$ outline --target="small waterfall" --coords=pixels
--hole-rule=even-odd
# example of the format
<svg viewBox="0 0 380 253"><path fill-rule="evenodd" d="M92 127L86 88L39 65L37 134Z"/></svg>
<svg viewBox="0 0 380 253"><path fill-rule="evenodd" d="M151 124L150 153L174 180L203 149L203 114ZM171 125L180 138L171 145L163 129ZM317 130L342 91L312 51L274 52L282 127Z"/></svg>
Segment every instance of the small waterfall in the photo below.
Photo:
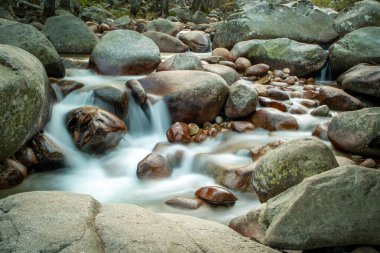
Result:
<svg viewBox="0 0 380 253"><path fill-rule="evenodd" d="M333 80L332 71L331 65L329 60L328 60L324 67L320 70L320 72L318 76L318 80L321 82L331 81Z"/></svg>

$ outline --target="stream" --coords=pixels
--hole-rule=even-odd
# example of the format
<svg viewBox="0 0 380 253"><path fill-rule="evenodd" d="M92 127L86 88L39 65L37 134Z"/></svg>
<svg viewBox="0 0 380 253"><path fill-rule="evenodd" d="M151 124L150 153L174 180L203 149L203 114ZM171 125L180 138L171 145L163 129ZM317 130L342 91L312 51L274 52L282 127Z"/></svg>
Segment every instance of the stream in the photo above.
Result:
<svg viewBox="0 0 380 253"><path fill-rule="evenodd" d="M65 169L30 174L21 185L0 192L1 198L15 193L40 190L57 190L89 194L101 202L110 203L126 203L135 204L157 212L177 213L190 215L227 224L234 217L245 214L260 203L254 193L244 193L233 191L239 199L234 206L212 207L206 204L195 210L182 210L165 205L165 201L175 197L194 197L194 192L201 187L215 185L214 179L200 172L202 164L194 162L197 154L206 154L227 166L240 167L250 164L249 149L280 139L287 139L310 136L315 126L327 118L321 117L314 117L309 114L299 115L293 115L297 120L301 129L297 131L284 131L270 132L262 129L240 134L230 131L199 144L182 145L178 144L168 144L165 133L171 124L169 114L165 103L161 101L149 106L144 112L131 96L129 100L129 111L126 120L129 130L118 147L102 157L91 155L78 151L75 147L65 127L64 120L66 113L75 108L85 105L94 105L92 88L111 85L124 87L126 80L142 78L144 76L101 76L89 70L68 69L65 79L78 81L86 85L82 89L72 92L53 107L52 117L45 129L45 134L52 138L67 154L67 165ZM159 152L165 155L181 150L184 154L182 161L178 167L174 168L173 173L170 178L153 181L142 181L137 178L136 173L137 164L154 149L160 142ZM161 58L166 58L174 54L163 54ZM292 102L298 105L299 99L293 98ZM89 58L82 57L83 62Z"/></svg>

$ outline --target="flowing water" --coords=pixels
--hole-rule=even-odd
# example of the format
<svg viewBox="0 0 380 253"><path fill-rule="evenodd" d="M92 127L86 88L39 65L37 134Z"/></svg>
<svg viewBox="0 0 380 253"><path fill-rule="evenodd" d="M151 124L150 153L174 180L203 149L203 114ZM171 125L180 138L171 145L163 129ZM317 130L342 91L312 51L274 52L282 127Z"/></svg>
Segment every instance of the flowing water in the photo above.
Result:
<svg viewBox="0 0 380 253"><path fill-rule="evenodd" d="M112 85L124 87L126 80L133 78L137 79L143 76L100 76L89 70L69 70L65 79L78 81L86 85L80 90L74 91L54 106L51 119L44 132L51 138L67 153L67 164L66 168L50 172L32 173L22 184L9 190L1 191L0 198L18 192L40 190L58 190L89 194L100 201L110 203L132 203L159 212L169 212L186 214L217 221L227 224L232 218L243 214L257 206L259 202L253 193L245 194L234 192L239 199L234 206L224 207L212 207L205 205L197 210L182 210L173 208L164 204L166 200L179 196L184 197L193 197L196 190L202 186L216 185L213 179L201 172L202 163L197 163L195 157L199 154L207 154L216 161L230 167L241 167L250 164L249 149L265 144L278 139L302 137L311 135L311 130L326 118L317 118L310 115L294 115L301 126L299 131L284 131L270 132L263 130L257 130L242 134L228 132L208 140L201 144L179 145L171 145L167 143L165 132L171 123L166 105L162 100L144 110L137 105L131 97L128 115L126 119L129 131L115 150L104 156L99 157L82 153L76 149L65 127L64 119L67 112L80 106L94 104L93 91L95 87ZM140 181L136 175L137 164L156 147L159 152L165 155L174 153L180 149L184 154L182 161L179 166L175 168L170 178L156 181ZM293 104L299 104L299 99L293 99Z"/></svg>

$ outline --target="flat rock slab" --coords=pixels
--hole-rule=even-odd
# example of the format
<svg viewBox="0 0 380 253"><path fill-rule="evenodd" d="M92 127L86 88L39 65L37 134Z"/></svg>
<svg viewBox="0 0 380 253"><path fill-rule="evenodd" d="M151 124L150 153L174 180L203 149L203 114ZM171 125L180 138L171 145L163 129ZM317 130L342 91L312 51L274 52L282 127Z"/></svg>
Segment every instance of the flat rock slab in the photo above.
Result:
<svg viewBox="0 0 380 253"><path fill-rule="evenodd" d="M49 252L76 253L81 252L98 253L121 252L125 253L132 252L237 252L254 252L273 253L277 251L242 237L226 226L212 221L208 221L188 216L172 214L158 214L133 205L121 204L103 205L90 196L72 193L56 192L30 192L10 196L0 201L0 227L1 231L0 252L25 253Z"/></svg>

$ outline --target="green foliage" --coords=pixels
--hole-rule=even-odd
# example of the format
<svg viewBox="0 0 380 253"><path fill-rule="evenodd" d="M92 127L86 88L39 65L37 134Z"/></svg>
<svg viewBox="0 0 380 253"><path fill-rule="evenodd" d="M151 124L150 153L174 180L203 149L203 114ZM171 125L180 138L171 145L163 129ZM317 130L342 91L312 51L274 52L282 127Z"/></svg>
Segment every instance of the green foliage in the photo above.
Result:
<svg viewBox="0 0 380 253"><path fill-rule="evenodd" d="M311 2L317 6L327 8L331 8L337 11L340 11L346 8L351 6L356 2L361 1L359 0L319 0L311 0Z"/></svg>

